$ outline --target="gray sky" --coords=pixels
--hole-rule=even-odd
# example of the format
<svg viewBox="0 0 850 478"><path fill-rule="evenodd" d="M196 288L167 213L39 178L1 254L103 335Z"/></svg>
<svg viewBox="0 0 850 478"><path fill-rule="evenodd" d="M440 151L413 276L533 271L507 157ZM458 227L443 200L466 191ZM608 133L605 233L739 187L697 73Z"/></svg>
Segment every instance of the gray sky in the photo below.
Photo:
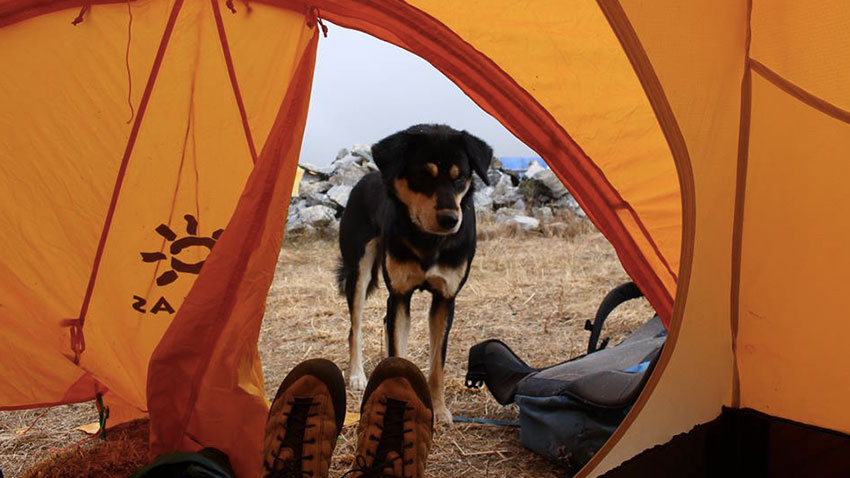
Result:
<svg viewBox="0 0 850 478"><path fill-rule="evenodd" d="M458 129L465 129L493 146L495 156L538 156L463 94L461 90L427 62L402 49L359 32L329 24L328 38L320 38L312 95L300 161L319 165L326 164L333 160L339 150L358 143L372 144L388 135L418 123L444 123Z"/></svg>

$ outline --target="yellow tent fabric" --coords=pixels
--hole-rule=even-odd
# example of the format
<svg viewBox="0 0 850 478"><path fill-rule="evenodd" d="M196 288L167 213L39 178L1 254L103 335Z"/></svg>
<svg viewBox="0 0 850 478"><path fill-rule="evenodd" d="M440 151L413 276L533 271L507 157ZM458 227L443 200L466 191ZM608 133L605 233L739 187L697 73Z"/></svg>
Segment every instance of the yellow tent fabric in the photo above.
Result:
<svg viewBox="0 0 850 478"><path fill-rule="evenodd" d="M850 325L842 313L842 272L850 266L847 177L850 148L850 14L843 2L737 1L542 0L521 8L513 1L277 0L238 2L215 0L58 1L0 0L0 125L0 244L6 252L0 260L0 410L89 400L101 393L118 420L150 414L152 452L212 445L227 451L241 475L254 475L266 406L256 342L296 171L322 17L389 41L426 59L547 161L616 249L624 265L669 326L671 335L655 373L625 422L581 474L596 477L643 450L717 416L721 406L750 407L769 414L846 433L850 431L848 353L839 341Z"/></svg>
<svg viewBox="0 0 850 478"><path fill-rule="evenodd" d="M299 188L302 177L303 179L304 170L300 167L296 168L296 173L292 188L291 197L297 196Z"/></svg>

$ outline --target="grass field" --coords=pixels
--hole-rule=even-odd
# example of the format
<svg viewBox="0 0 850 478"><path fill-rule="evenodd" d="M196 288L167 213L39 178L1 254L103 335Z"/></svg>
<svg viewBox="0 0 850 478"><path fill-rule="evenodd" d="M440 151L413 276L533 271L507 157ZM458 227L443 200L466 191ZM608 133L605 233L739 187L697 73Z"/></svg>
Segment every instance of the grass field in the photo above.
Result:
<svg viewBox="0 0 850 478"><path fill-rule="evenodd" d="M447 402L453 414L515 421L519 412L513 407L502 407L484 390L467 390L463 384L469 348L480 341L499 337L532 366L546 366L585 352L588 334L582 327L607 291L627 279L609 243L583 220L571 218L568 232L516 233L488 223L481 226L479 248L467 285L458 297L455 321L449 344L446 368ZM292 239L281 254L275 279L269 294L259 347L263 360L267 393L271 397L288 370L306 358L327 357L347 371L347 311L344 300L337 292L333 272L338 254L335 240ZM0 467L7 477L122 477L146 461L146 422L136 422L111 431L107 443L96 440L77 443L86 436L73 427L97 420L93 404L80 404L44 410L0 412ZM518 428L487 425L459 424L437 429L427 469L429 477L491 476L547 477L562 476L563 471L521 447ZM382 357L382 324L386 297L382 287L367 302L364 318L364 355L367 375ZM430 301L420 292L413 299L409 358L428 372L427 309ZM606 334L615 342L653 314L643 300L623 305L606 323ZM354 426L345 429L336 449L331 477L339 477L351 466L355 444ZM359 393L348 392L348 410L359 410Z"/></svg>

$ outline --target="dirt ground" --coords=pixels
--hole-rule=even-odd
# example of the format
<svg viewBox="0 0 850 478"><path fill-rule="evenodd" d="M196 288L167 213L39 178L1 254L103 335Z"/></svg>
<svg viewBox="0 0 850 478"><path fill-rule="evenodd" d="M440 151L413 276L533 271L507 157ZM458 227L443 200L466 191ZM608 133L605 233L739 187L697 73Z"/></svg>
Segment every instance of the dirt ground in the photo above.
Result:
<svg viewBox="0 0 850 478"><path fill-rule="evenodd" d="M573 217L568 231L516 234L485 223L480 229L479 249L468 281L457 300L455 321L449 344L446 368L447 403L454 415L515 421L519 417L516 407L502 407L484 390L467 390L463 385L469 347L489 338L500 338L532 366L547 366L584 353L589 333L582 328L586 319L591 318L606 291L628 279L609 243L590 226ZM280 255L276 277L270 291L259 345L264 365L267 394L271 397L287 372L301 360L326 356L346 371L348 322L344 298L338 295L333 273L338 254L335 240L291 239ZM146 422L129 424L108 435L109 441L89 440L73 427L98 419L93 404L79 404L43 410L0 412L0 468L7 477L47 477L125 476L145 461ZM451 428L438 427L427 467L429 477L563 477L564 471L521 447L518 427L455 423ZM364 356L367 375L382 357L382 323L386 297L382 287L367 301L364 318ZM409 358L427 372L428 357L427 312L429 302L425 293L413 296ZM621 306L606 324L606 334L614 343L653 314L643 299ZM339 478L352 464L355 444L355 427L346 427L338 443L330 476ZM348 392L348 411L358 411L360 394Z"/></svg>

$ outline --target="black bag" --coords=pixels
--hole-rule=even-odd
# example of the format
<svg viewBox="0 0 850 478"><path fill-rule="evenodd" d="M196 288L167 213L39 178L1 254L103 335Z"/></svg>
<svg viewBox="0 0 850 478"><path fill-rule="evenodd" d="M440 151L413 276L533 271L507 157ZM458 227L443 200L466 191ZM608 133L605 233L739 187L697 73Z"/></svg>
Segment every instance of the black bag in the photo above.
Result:
<svg viewBox="0 0 850 478"><path fill-rule="evenodd" d="M636 400L659 356L667 334L659 318L655 316L614 347L606 347L608 340L604 338L601 347L597 346L605 319L620 303L643 296L633 283L626 283L609 292L600 306L594 322L587 321L585 328L592 332L587 354L543 369L531 368L500 340L489 340L476 345L470 351L466 386L477 389L484 383L497 401L504 405L516 402L520 409L520 433L523 446L566 467L569 472L576 472L595 454L617 427Z"/></svg>
<svg viewBox="0 0 850 478"><path fill-rule="evenodd" d="M208 447L196 452L178 452L166 453L158 455L153 462L133 473L129 478L234 478L235 474L232 468L228 456L217 449Z"/></svg>

